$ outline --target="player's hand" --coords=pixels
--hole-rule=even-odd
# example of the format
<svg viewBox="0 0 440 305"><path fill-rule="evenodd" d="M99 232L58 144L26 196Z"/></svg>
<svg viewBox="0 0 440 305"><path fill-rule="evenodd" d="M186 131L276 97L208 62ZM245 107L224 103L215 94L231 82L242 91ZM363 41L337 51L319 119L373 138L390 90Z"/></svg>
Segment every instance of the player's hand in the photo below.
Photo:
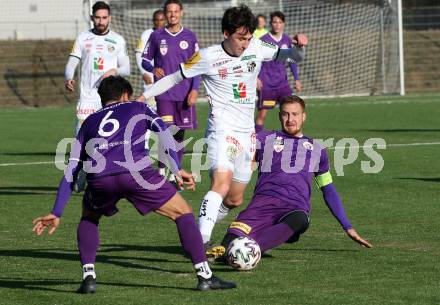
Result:
<svg viewBox="0 0 440 305"><path fill-rule="evenodd" d="M300 34L297 34L293 37L292 42L295 46L300 47L306 46L308 43L308 39L306 35L302 34L298 33Z"/></svg>
<svg viewBox="0 0 440 305"><path fill-rule="evenodd" d="M193 106L196 103L198 95L198 91L196 90L191 90L189 94L188 93L187 103L189 107Z"/></svg>
<svg viewBox="0 0 440 305"><path fill-rule="evenodd" d="M261 79L257 78L257 82L256 87L258 91L261 91L263 87L263 81L262 83Z"/></svg>
<svg viewBox="0 0 440 305"><path fill-rule="evenodd" d="M117 74L117 69L113 68L107 71L102 75L100 79L101 81L106 78L110 76L116 76Z"/></svg>
<svg viewBox="0 0 440 305"><path fill-rule="evenodd" d="M175 175L175 177L180 189L182 190L186 189L187 190L195 190L195 184L193 176L191 173L189 173L182 169L182 170L179 171L178 175Z"/></svg>
<svg viewBox="0 0 440 305"><path fill-rule="evenodd" d="M301 80L295 80L294 85L295 93L300 93L302 90L302 85L300 81Z"/></svg>
<svg viewBox="0 0 440 305"><path fill-rule="evenodd" d="M140 102L144 102L145 104L146 100L144 96L145 95L140 95L140 96L136 98L136 101Z"/></svg>
<svg viewBox="0 0 440 305"><path fill-rule="evenodd" d="M75 80L71 79L70 80L66 80L65 82L65 86L66 90L71 91L69 92L74 92L75 90Z"/></svg>
<svg viewBox="0 0 440 305"><path fill-rule="evenodd" d="M53 234L57 228L60 222L60 218L56 216L51 213L47 215L42 217L39 217L33 220L33 224L34 226L32 230L34 232L38 235L42 234L46 227L50 227L49 231L48 232L49 235Z"/></svg>
<svg viewBox="0 0 440 305"><path fill-rule="evenodd" d="M142 77L143 77L143 80L146 85L149 85L153 83L152 79L151 78L148 74L144 73Z"/></svg>
<svg viewBox="0 0 440 305"><path fill-rule="evenodd" d="M153 73L156 77L157 78L159 79L165 76L165 73L163 69L161 68L154 68L153 71Z"/></svg>
<svg viewBox="0 0 440 305"><path fill-rule="evenodd" d="M362 239L360 235L357 233L355 229L351 228L347 230L346 231L347 235L353 240L358 243L362 246L368 248L372 248L373 246L366 240Z"/></svg>

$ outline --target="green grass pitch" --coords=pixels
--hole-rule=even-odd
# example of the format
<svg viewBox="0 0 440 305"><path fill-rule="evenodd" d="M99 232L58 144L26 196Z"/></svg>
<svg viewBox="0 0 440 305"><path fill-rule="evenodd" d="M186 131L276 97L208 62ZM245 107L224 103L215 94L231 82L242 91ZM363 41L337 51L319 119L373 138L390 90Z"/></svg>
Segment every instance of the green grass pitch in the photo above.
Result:
<svg viewBox="0 0 440 305"><path fill-rule="evenodd" d="M286 245L271 251L253 272L237 272L225 266L213 265L213 271L222 278L235 281L238 285L236 290L201 293L194 290L196 281L190 261L182 255L175 224L154 214L142 218L125 200L119 203L120 213L110 218L103 218L100 226L101 244L97 259L98 289L97 294L84 296L75 294L82 274L76 247L76 226L80 218L81 198L78 194L73 195L62 219L60 227L53 236L34 236L31 231L31 220L50 211L62 173L52 164L23 164L35 162L53 161L56 146L60 138L72 136L74 124L74 108L2 108L0 115L0 304L288 304L440 304L439 280L440 268L440 95L399 97L369 97L309 100L305 133L317 139L354 137L362 146L367 138L384 138L389 146L384 150L378 150L385 162L383 170L377 174L363 174L360 162L369 160L361 148L356 162L344 168L345 176L338 176L333 172L335 184L344 202L347 213L356 230L376 247L370 250L361 248L347 237L326 207L318 190L313 189L311 226L298 243ZM200 200L209 187L208 173L204 172L195 192L182 192L196 212ZM197 138L203 136L207 105L199 104L200 129L188 134ZM220 240L228 224L238 212L237 210L216 227L214 237ZM271 111L266 128L278 128L276 111ZM251 198L255 178L246 191L246 202ZM190 158L185 156L185 166L189 165ZM331 161L335 150L329 150Z"/></svg>

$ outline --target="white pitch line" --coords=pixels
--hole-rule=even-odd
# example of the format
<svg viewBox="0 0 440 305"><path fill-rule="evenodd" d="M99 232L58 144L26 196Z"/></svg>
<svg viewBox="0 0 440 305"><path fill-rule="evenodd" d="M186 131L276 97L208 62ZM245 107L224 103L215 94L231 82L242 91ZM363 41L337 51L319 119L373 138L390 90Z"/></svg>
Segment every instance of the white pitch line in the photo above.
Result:
<svg viewBox="0 0 440 305"><path fill-rule="evenodd" d="M330 150L352 148L350 149L372 148L383 149L391 147L397 147L420 146L425 146L440 145L440 142L421 142L419 143L404 143L386 144L386 147L382 145L377 145L371 146L373 145L357 146L342 146L330 147L326 149ZM65 163L62 161L55 162L53 161L41 161L40 162L36 162L14 163L0 163L0 167L13 166L38 165L52 164L59 163ZM206 154L197 152L193 153L186 154L183 156L198 156Z"/></svg>
<svg viewBox="0 0 440 305"><path fill-rule="evenodd" d="M376 105L385 105L400 104L421 103L437 103L440 101L432 99L434 100L417 100L419 101L413 100L415 101L409 100L393 100L373 101L369 101L347 102L336 102L314 103L309 103L308 102L307 107L322 107L343 106L355 106Z"/></svg>

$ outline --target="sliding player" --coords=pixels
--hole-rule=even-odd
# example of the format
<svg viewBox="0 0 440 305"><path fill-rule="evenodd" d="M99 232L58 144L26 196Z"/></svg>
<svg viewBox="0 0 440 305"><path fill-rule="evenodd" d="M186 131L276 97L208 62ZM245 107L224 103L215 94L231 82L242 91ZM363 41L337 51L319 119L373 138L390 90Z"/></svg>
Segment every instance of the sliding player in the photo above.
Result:
<svg viewBox="0 0 440 305"><path fill-rule="evenodd" d="M221 246L213 247L207 251L208 256L218 258L222 256L231 241L240 236L248 236L257 241L263 253L286 242L296 242L309 226L310 218L310 200L313 177L322 192L325 201L332 214L338 221L349 237L364 247L371 248L371 244L360 236L350 223L346 214L341 200L333 184L330 172L327 153L317 142L303 134L302 127L306 117L304 100L296 96L287 96L281 100L279 118L282 127L282 131L261 131L257 136L259 147L256 152L256 162L258 162L258 178L252 199L247 208L240 213L228 229Z"/></svg>
<svg viewBox="0 0 440 305"><path fill-rule="evenodd" d="M181 186L185 183L189 189L195 189L192 175L181 169L175 150L175 143L165 124L147 105L136 102L128 102L133 91L130 83L123 78L111 76L103 80L98 89L103 105L102 109L89 116L81 127L69 158L69 164L59 186L56 200L52 210L47 216L35 218L33 231L40 236L46 227L50 227L49 235L55 231L60 222L60 218L71 194L72 185L76 178L79 168L79 160L83 161L87 175L88 186L83 199L83 214L77 230L78 247L83 268L83 279L78 293L94 293L96 289L95 259L99 243L99 221L102 215L111 216L118 212L116 205L121 198L130 201L142 216L152 211L167 217L175 221L182 245L190 256L198 277L197 289L202 290L236 288L235 284L222 281L213 275L207 263L201 236L197 228L191 208L176 191L175 187L165 180L152 166L152 162L148 157L148 152L145 148L144 137L146 129L156 132L167 156L173 173Z"/></svg>

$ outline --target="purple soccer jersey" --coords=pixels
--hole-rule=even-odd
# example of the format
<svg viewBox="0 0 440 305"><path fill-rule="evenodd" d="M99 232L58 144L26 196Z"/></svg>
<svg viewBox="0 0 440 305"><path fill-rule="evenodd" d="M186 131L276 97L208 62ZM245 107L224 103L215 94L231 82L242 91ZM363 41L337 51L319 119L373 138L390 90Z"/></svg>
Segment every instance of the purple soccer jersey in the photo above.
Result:
<svg viewBox="0 0 440 305"><path fill-rule="evenodd" d="M288 135L280 131L264 131L257 134L258 146L256 152L255 159L258 164L258 178L254 192L254 196L261 195L269 196L277 198L289 204L292 210L302 210L308 213L310 212L310 202L312 183L313 178L329 171L328 157L326 151L314 140L305 136L300 138Z"/></svg>
<svg viewBox="0 0 440 305"><path fill-rule="evenodd" d="M179 70L180 63L186 62L198 49L198 44L196 35L188 29L182 27L180 31L176 33L171 33L165 28L159 29L152 33L143 53L142 57L150 61L154 59L154 67L158 67L164 70L165 75L171 74ZM198 85L200 84L200 76L196 79L186 79L166 92L156 97L156 101L185 101L187 96L192 89L198 89Z"/></svg>
<svg viewBox="0 0 440 305"><path fill-rule="evenodd" d="M83 167L87 174L87 180L90 181L123 174L133 175L137 183L143 184L136 186L133 179L125 179L122 183L126 189L129 184L132 190L142 187L148 191L161 192L160 196L167 199L176 192L166 181L159 181L161 177L152 166L152 162L145 147L145 130L152 130L158 133L161 148L165 149L169 159L172 172L176 173L180 168L174 140L160 117L145 104L137 102L124 102L107 105L87 118L81 127L77 137L77 141L73 144L68 166L60 183L52 214L60 217L71 194L73 182L79 169L79 161L83 161ZM117 202L119 194L105 200L100 201L99 204L104 206L109 205L111 201Z"/></svg>
<svg viewBox="0 0 440 305"><path fill-rule="evenodd" d="M284 62L276 61L270 61L266 62L263 62L259 77L263 84L263 91L276 89L285 87L289 85ZM267 33L260 38L261 40L277 45L280 49L293 48L291 38L287 35L283 33L283 34L280 40L276 40L271 34L272 33ZM298 79L296 63L292 62L291 61L290 66L291 70L294 75L294 79L297 80Z"/></svg>

